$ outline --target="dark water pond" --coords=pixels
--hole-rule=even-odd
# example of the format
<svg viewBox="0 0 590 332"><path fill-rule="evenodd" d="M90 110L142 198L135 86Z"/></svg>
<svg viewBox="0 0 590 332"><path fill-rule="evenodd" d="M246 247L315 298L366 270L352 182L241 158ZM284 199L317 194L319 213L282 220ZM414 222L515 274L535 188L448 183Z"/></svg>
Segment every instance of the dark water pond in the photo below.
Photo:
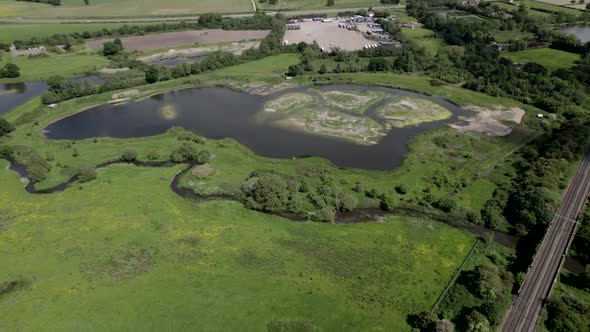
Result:
<svg viewBox="0 0 590 332"><path fill-rule="evenodd" d="M46 134L49 139L65 139L72 140L96 137L134 138L160 134L174 126L180 126L214 139L231 137L260 155L278 158L288 158L307 155L323 157L341 167L349 167L387 170L399 165L408 151L408 142L418 134L442 127L451 122L457 122L458 115L467 115L466 111L443 99L396 89L351 85L332 85L317 88L323 90L370 90L386 92L395 96L399 95L424 98L452 110L453 116L448 120L432 122L404 128L395 128L377 144L365 146L353 143L345 140L307 133L274 126L257 120L256 116L262 109L265 102L282 94L297 91L306 91L306 88L292 89L268 96L261 96L219 88L189 89L161 94L141 101L118 105L108 104L99 106L63 119L46 127ZM173 119L165 119L160 111L168 105L176 110L177 116Z"/></svg>
<svg viewBox="0 0 590 332"><path fill-rule="evenodd" d="M589 42L590 42L590 25L576 25L572 26L569 26L558 29L562 32L574 35L575 36L581 41L584 43Z"/></svg>
<svg viewBox="0 0 590 332"><path fill-rule="evenodd" d="M25 83L0 83L0 115L8 112L14 108L23 104L32 98L43 94L47 88L47 84L44 82L27 82ZM81 82L88 81L94 84L100 84L103 80L98 76L84 76L80 77L65 79L68 81L74 81Z"/></svg>
<svg viewBox="0 0 590 332"><path fill-rule="evenodd" d="M203 56L185 57L180 57L169 59L165 59L158 61L152 62L149 64L153 65L170 66L175 66L181 63L194 62L196 62L201 61L207 58L207 57L208 56L204 55Z"/></svg>

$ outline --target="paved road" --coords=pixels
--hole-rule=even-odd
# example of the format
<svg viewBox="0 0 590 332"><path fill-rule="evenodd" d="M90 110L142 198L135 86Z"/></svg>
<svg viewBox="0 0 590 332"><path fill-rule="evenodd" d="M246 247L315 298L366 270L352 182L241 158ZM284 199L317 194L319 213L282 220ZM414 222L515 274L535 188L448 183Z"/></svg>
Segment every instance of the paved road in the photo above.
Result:
<svg viewBox="0 0 590 332"><path fill-rule="evenodd" d="M541 313L546 301L550 294L576 229L576 221L584 207L590 191L590 145L586 151L583 159L579 165L573 179L562 198L562 203L550 224L542 243L527 274L526 278L503 323L501 332L531 332L536 330L539 324Z"/></svg>
<svg viewBox="0 0 590 332"><path fill-rule="evenodd" d="M0 23L96 23L147 22L178 21L189 20L194 20L198 19L199 15L189 15L185 16L174 16L152 17L131 17L127 18L123 17L119 18L40 18L6 17L0 17ZM346 11L354 11L368 8L364 7L362 8L347 8L329 9L307 10L285 11L281 13L290 16L313 14L325 14L336 13ZM244 14L231 14L223 15L226 17L243 17L252 16L252 13L246 13ZM372 7L376 10L391 8L403 9L405 6L381 6L377 7ZM272 15L276 14L278 12L272 11L266 11L267 14Z"/></svg>

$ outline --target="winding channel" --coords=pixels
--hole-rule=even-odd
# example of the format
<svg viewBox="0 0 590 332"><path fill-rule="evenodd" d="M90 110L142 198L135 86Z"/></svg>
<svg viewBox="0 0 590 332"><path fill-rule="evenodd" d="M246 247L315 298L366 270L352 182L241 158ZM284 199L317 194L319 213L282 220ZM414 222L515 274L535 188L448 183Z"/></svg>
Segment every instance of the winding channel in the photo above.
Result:
<svg viewBox="0 0 590 332"><path fill-rule="evenodd" d="M385 211L373 208L358 208L348 212L337 211L335 217L334 223L339 224L349 224L379 222L386 215L402 214L415 217L433 219L446 225L468 231L477 235L483 236L492 231L495 241L504 246L514 248L518 240L518 238L509 234L491 230L480 225L461 223L450 223L446 220L440 220L435 217L408 210L398 209L395 211ZM193 167L198 163L186 163L187 166L175 174L170 183L170 188L174 193L183 198L195 201L204 201L217 199L240 202L239 198L233 195L223 194L200 195L189 189L180 187L179 184L180 178ZM78 176L74 176L68 180L51 188L43 189L35 189L35 182L29 176L26 166L20 164L13 159L4 157L10 164L9 169L17 173L22 178L26 178L28 182L24 189L27 193L38 195L44 195L62 192L78 181ZM179 164L172 161L152 162L132 161L112 160L100 164L95 167L99 170L115 164L130 164L140 167L171 167ZM287 212L276 212L258 211L256 212L282 217L289 220L297 222L304 222L308 220L298 214Z"/></svg>

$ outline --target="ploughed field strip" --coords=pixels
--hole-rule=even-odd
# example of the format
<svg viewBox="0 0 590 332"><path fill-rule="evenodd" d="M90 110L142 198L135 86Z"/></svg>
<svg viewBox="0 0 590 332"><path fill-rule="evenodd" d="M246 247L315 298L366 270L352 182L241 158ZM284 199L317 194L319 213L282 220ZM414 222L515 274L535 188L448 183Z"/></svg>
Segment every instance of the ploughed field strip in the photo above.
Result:
<svg viewBox="0 0 590 332"><path fill-rule="evenodd" d="M199 30L175 32L157 34L141 36L134 36L121 38L123 45L126 50L141 51L145 51L166 48L203 43L230 42L235 42L245 40L264 39L268 34L270 30L252 30L230 31L219 29L210 29L206 30ZM88 42L88 46L94 49L98 49L102 48L104 43L114 40L111 38L93 40Z"/></svg>
<svg viewBox="0 0 590 332"><path fill-rule="evenodd" d="M542 243L528 272L527 277L523 284L506 317L501 330L507 332L531 332L536 330L540 320L542 310L550 294L568 249L570 243L573 239L577 226L577 220L586 203L590 190L590 146L589 146L569 186L562 199L562 203L550 224Z"/></svg>

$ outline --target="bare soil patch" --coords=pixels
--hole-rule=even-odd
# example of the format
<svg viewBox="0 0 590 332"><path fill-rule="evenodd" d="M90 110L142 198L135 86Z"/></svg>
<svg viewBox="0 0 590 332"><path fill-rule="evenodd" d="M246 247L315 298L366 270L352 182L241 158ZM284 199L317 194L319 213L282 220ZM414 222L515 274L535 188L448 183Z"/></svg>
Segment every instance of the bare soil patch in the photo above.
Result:
<svg viewBox="0 0 590 332"><path fill-rule="evenodd" d="M478 112L475 116L466 119L466 124L460 125L450 125L451 127L461 131L468 131L482 133L491 136L505 136L511 133L512 129L504 123L509 122L517 124L520 124L525 113L523 109L519 108L515 108L506 109L501 106L496 106L494 110L474 105L469 105L464 107L464 109Z"/></svg>
<svg viewBox="0 0 590 332"><path fill-rule="evenodd" d="M174 47L199 43L205 43L228 42L262 39L268 35L269 30L254 30L228 31L220 29L211 29L207 30L198 30L174 32L148 35L142 36L134 36L121 38L123 45L126 50L143 51ZM99 49L103 47L103 43L114 40L111 37L106 39L98 39L87 42L89 47L95 49Z"/></svg>
<svg viewBox="0 0 590 332"><path fill-rule="evenodd" d="M182 57L188 57L206 54L218 51L229 52L238 55L242 54L246 50L252 48L256 48L260 45L260 41L248 41L246 42L233 42L229 44L204 46L177 50L172 49L168 51L138 58L138 60L146 62L151 62Z"/></svg>

